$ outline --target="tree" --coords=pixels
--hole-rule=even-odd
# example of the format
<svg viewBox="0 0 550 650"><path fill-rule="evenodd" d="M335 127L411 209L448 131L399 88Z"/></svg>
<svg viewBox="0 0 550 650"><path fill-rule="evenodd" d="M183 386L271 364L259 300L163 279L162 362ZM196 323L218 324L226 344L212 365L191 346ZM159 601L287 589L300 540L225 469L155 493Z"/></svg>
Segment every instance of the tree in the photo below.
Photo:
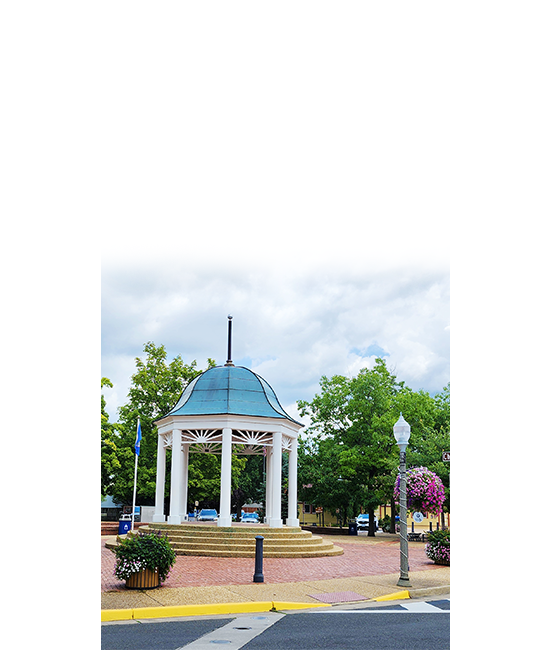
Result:
<svg viewBox="0 0 550 650"><path fill-rule="evenodd" d="M384 359L377 358L373 369L362 369L356 377L350 379L336 374L330 381L325 375L320 379L321 394L317 394L311 402L298 401L301 416L309 415L312 422L309 431L313 433L319 443L318 449L328 448L327 444L320 444L323 439L331 438L336 445L332 447L335 465L339 470L338 478L348 482L350 487L348 505L354 511L360 506L369 513L369 535L374 537L374 511L376 507L390 501L395 471L398 461L398 453L393 436L393 426L398 416L396 396L404 387L404 383L397 381L387 368ZM334 477L327 474L320 478L327 484L334 481ZM357 494L358 485L362 491Z"/></svg>
<svg viewBox="0 0 550 650"><path fill-rule="evenodd" d="M244 461L242 470L237 478L235 487L232 494L232 505L233 511L237 513L237 517L239 520L243 505L247 503L264 503L265 499L265 478L264 455L251 455L240 458Z"/></svg>
<svg viewBox="0 0 550 650"><path fill-rule="evenodd" d="M354 379L336 375L329 379L324 375L320 381L321 393L316 395L311 402L298 401L301 416L309 415L312 423L307 432L308 438L303 437L299 468L299 483L314 486L300 495L308 500L316 499L316 503L334 511L337 499L342 504L337 507L354 516L360 507L369 512L369 535L374 535L374 511L377 506L392 503L391 531L395 530L393 489L398 470L398 450L393 434L393 427L401 412L412 428L407 457L408 467L423 466L440 476L445 487L447 498L445 503L448 510L449 482L449 463L442 463L442 451L449 449L450 425L450 385L433 398L425 391L414 392L389 371L384 360L378 358L372 370L362 369Z"/></svg>
<svg viewBox="0 0 550 650"><path fill-rule="evenodd" d="M106 401L102 393L101 396L101 496L104 497L110 494L116 472L120 470L120 464L117 455L117 450L114 424L109 423L109 416L106 410ZM105 377L101 379L101 389L105 386L112 388L112 383L109 379Z"/></svg>
<svg viewBox="0 0 550 650"><path fill-rule="evenodd" d="M300 438L298 449L298 492L300 500L314 505L321 506L336 516L344 526L348 518L357 515L364 498L364 491L362 486L348 477L342 458L343 446L330 437L322 439L304 436Z"/></svg>
<svg viewBox="0 0 550 650"><path fill-rule="evenodd" d="M145 359L136 358L136 372L132 376L127 403L119 408L119 422L117 423L115 436L116 454L120 467L115 471L110 489L114 499L123 503L131 503L133 490L134 472L134 447L139 415L142 435L137 478L137 501L143 505L154 505L156 481L157 430L153 421L165 414L172 408L188 383L201 373L195 361L185 364L180 356L176 356L171 362L167 362L167 354L163 345L156 346L152 341L144 345ZM193 454L189 466L190 483L194 489L199 481L206 483L214 472L215 460L196 459L200 454ZM170 449L167 454L167 472L169 485L169 463L171 456ZM216 365L212 359L208 359L208 369ZM190 499L194 493L190 488Z"/></svg>
<svg viewBox="0 0 550 650"><path fill-rule="evenodd" d="M200 507L213 508L220 511L220 498L221 456L205 453L191 453L189 461L188 488L188 501L193 504L198 500ZM247 462L245 458L232 453L231 466L231 477L232 495L238 486L242 472ZM232 496L232 504L235 502Z"/></svg>
<svg viewBox="0 0 550 650"><path fill-rule="evenodd" d="M399 395L399 407L404 417L411 426L411 438L407 454L407 467L425 467L436 474L442 481L445 488L445 501L443 507L443 512L450 512L450 463L442 461L442 453L450 450L450 384L446 385L441 392L432 397L426 392L422 391L414 392L408 388Z"/></svg>

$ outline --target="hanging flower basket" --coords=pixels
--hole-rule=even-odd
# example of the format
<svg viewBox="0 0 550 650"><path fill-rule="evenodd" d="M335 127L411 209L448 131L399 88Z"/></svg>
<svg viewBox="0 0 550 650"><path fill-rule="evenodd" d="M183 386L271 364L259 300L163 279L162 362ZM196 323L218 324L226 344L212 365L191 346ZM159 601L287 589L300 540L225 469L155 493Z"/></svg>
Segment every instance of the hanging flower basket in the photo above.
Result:
<svg viewBox="0 0 550 650"><path fill-rule="evenodd" d="M422 512L424 514L430 513L438 515L442 512L443 505L445 498L445 492L443 484L440 478L433 472L424 467L410 468L406 473L407 483L407 509L409 510ZM398 504L400 497L400 476L398 473L394 488L394 496Z"/></svg>

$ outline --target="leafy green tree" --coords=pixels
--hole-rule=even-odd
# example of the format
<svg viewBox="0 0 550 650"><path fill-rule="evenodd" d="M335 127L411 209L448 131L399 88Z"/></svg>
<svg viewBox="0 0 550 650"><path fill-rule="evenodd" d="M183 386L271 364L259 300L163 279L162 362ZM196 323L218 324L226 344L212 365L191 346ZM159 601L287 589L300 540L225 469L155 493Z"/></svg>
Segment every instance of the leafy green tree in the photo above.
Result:
<svg viewBox="0 0 550 650"><path fill-rule="evenodd" d="M320 439L332 438L336 445L333 450L338 476L350 486L347 510L351 510L355 514L360 506L369 513L369 535L374 536L374 511L377 506L389 502L393 485L391 478L398 463L398 453L393 436L393 426L398 416L396 409L396 395L405 387L387 368L384 359L377 358L373 369L362 369L356 377L348 378L338 375L329 380L323 376L320 382L321 394L316 395L310 403L299 401L298 405L302 416L309 415L312 422L310 429ZM335 480L328 472L323 480L327 485Z"/></svg>
<svg viewBox="0 0 550 650"><path fill-rule="evenodd" d="M365 496L363 487L346 475L345 462L342 457L343 445L335 441L333 437L319 438L301 436L298 449L298 491L299 499L305 502L322 507L338 517L339 522L344 525L349 517L353 517L358 513Z"/></svg>
<svg viewBox="0 0 550 650"><path fill-rule="evenodd" d="M113 424L109 422L109 416L106 410L106 401L102 393L101 396L101 496L104 497L109 494L113 485L113 479L115 475L120 469L120 463L117 457L117 448L116 443L115 428ZM113 388L112 382L107 378L103 377L101 380L101 388L108 387Z"/></svg>
<svg viewBox="0 0 550 650"><path fill-rule="evenodd" d="M131 503L133 490L135 454L134 449L137 427L138 415L140 419L142 436L137 478L137 501L143 505L154 505L156 482L157 431L153 421L165 414L172 408L189 382L202 372L197 367L197 361L186 365L179 355L168 363L166 350L163 345L156 346L153 342L148 342L144 347L145 359L136 358L136 371L132 376L127 403L119 408L119 418L115 439L117 459L120 466L115 472L110 490L114 499L123 503ZM212 460L196 459L200 454L192 454L190 462L189 476L194 489L200 480L213 489L212 476L215 464ZM169 486L169 462L172 455L168 449L167 458L167 483ZM216 365L212 359L208 359L208 369ZM190 489L190 500L194 494Z"/></svg>
<svg viewBox="0 0 550 650"><path fill-rule="evenodd" d="M307 415L312 419L308 432L310 439L302 448L299 484L313 484L309 491L309 499L315 498L317 503L334 511L338 500L338 509L355 517L360 506L369 513L369 535L374 535L374 510L380 505L392 503L391 527L394 531L394 515L393 488L398 469L398 450L393 434L393 427L401 412L412 428L407 457L409 466L424 466L438 474L448 490L448 463L442 469L441 450L449 448L450 386L434 398L424 391L414 392L397 379L388 369L383 359L377 358L373 370L362 369L354 379L336 375L329 379L323 375L320 381L321 393L316 395L311 402L298 401L301 416Z"/></svg>
<svg viewBox="0 0 550 650"><path fill-rule="evenodd" d="M445 495L444 512L449 512L450 506L450 463L442 461L442 453L450 450L450 384L446 385L442 391L433 397L423 391L414 392L409 389L402 392L400 396L400 407L406 420L411 426L411 439L407 453L407 467L425 467L438 475L441 479L445 488Z"/></svg>
<svg viewBox="0 0 550 650"><path fill-rule="evenodd" d="M249 455L240 458L245 461L243 468L236 481L236 484L232 494L232 511L236 513L239 520L243 505L247 503L264 503L265 499L265 468L263 455Z"/></svg>
<svg viewBox="0 0 550 650"><path fill-rule="evenodd" d="M191 505L199 501L199 508L214 508L220 512L220 499L221 457L218 455L202 453L191 453L189 463L188 486L188 500ZM232 495L237 490L241 475L246 465L246 458L233 453L231 463L231 481ZM235 502L232 496L232 503Z"/></svg>

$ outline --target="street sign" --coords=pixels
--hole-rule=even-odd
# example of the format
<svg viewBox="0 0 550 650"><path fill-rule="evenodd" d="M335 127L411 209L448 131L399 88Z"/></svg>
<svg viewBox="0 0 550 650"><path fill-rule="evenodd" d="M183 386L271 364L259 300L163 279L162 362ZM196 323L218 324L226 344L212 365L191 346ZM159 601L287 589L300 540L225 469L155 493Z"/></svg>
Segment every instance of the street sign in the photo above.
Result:
<svg viewBox="0 0 550 650"><path fill-rule="evenodd" d="M424 517L422 513L420 512L414 512L413 515L413 521L416 523L421 523Z"/></svg>
<svg viewBox="0 0 550 650"><path fill-rule="evenodd" d="M448 462L450 462L450 451L446 452L443 452L442 455L442 460Z"/></svg>
<svg viewBox="0 0 550 650"><path fill-rule="evenodd" d="M323 508L321 507L317 507L316 510L316 514L321 514L323 512Z"/></svg>

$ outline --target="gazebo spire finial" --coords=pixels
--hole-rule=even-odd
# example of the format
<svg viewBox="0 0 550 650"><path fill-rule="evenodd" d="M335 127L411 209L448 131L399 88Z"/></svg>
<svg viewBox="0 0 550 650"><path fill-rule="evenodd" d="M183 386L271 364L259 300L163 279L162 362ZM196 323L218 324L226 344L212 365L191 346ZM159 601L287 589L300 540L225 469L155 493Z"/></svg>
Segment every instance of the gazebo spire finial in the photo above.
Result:
<svg viewBox="0 0 550 650"><path fill-rule="evenodd" d="M225 366L234 366L234 365L231 359L231 354L232 332L232 316L228 314L228 351L227 360Z"/></svg>

